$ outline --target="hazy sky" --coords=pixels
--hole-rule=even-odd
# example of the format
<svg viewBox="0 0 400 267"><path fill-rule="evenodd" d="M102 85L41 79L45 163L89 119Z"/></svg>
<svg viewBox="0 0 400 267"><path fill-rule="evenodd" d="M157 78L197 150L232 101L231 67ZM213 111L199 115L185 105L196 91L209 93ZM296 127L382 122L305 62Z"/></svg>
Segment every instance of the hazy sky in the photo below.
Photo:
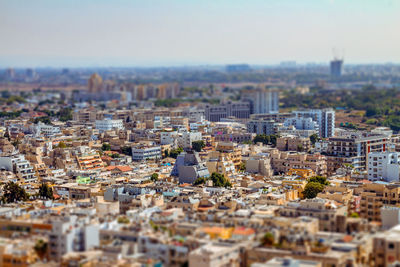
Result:
<svg viewBox="0 0 400 267"><path fill-rule="evenodd" d="M333 56L332 48L336 47L340 54L345 53L345 62L360 63L400 62L400 0L394 0L136 0L0 0L0 66L146 66L242 63L259 64L273 64L288 60L295 60L299 62L328 62Z"/></svg>

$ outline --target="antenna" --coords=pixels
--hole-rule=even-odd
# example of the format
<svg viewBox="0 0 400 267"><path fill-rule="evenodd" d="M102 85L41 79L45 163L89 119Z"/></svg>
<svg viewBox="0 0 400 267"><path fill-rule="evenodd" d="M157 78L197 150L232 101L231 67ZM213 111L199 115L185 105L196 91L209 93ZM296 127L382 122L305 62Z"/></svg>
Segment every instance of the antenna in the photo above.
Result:
<svg viewBox="0 0 400 267"><path fill-rule="evenodd" d="M332 53L335 61L339 60L343 61L344 60L345 50L343 47L342 52L343 53L340 53L338 48L334 47L332 49Z"/></svg>

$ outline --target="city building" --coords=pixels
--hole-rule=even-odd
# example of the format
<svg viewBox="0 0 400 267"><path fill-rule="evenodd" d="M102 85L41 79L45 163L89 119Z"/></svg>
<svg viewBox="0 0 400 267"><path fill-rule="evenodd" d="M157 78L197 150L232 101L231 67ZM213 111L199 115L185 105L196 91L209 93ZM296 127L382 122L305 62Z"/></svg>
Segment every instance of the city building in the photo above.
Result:
<svg viewBox="0 0 400 267"><path fill-rule="evenodd" d="M101 132L113 130L119 130L124 129L123 121L119 119L115 120L109 119L106 119L102 120L96 120L95 123L95 127Z"/></svg>
<svg viewBox="0 0 400 267"><path fill-rule="evenodd" d="M308 152L311 148L311 142L309 138L300 137L294 136L285 136L277 138L277 142L276 146L278 150L283 151L297 151L301 152L303 151Z"/></svg>
<svg viewBox="0 0 400 267"><path fill-rule="evenodd" d="M211 121L221 121L222 118L227 118L232 116L236 118L249 118L250 114L250 103L248 102L236 102L228 101L228 102L217 105L206 105L205 108L205 116L206 120Z"/></svg>
<svg viewBox="0 0 400 267"><path fill-rule="evenodd" d="M384 232L376 234L373 238L373 245L372 256L374 260L374 266L384 267L385 266L396 266L400 259L400 225L397 225L392 228Z"/></svg>
<svg viewBox="0 0 400 267"><path fill-rule="evenodd" d="M161 147L159 146L141 146L137 147L133 147L132 150L132 159L135 161L154 160L162 159L161 158L162 156L161 151Z"/></svg>
<svg viewBox="0 0 400 267"><path fill-rule="evenodd" d="M392 152L386 151L384 152L372 152L368 154L368 165L367 169L368 173L368 179L372 181L379 181L381 180L389 182L400 182L400 152Z"/></svg>
<svg viewBox="0 0 400 267"><path fill-rule="evenodd" d="M88 89L90 93L97 93L103 90L103 80L100 75L99 75L96 73L93 74L92 74L88 81Z"/></svg>
<svg viewBox="0 0 400 267"><path fill-rule="evenodd" d="M271 113L279 113L279 89L267 89L259 88L257 89L247 90L242 92L242 101L248 101L250 104L250 114Z"/></svg>
<svg viewBox="0 0 400 267"><path fill-rule="evenodd" d="M202 177L209 177L210 174L206 165L199 157L198 152L191 151L187 152L182 152L177 158L171 174L173 176L179 177L179 183L188 183L192 184L197 178Z"/></svg>
<svg viewBox="0 0 400 267"><path fill-rule="evenodd" d="M95 224L90 224L89 221L79 220L77 216L65 216L67 217L54 218L52 222L52 228L51 232L49 236L49 255L50 259L57 260L59 261L63 255L70 252L79 251L86 251L94 248L99 245L99 226Z"/></svg>
<svg viewBox="0 0 400 267"><path fill-rule="evenodd" d="M281 124L278 123L273 120L269 120L258 119L254 120L249 120L246 125L247 127L247 131L250 133L254 133L260 135L264 134L265 135L270 135L275 134L278 132L278 128Z"/></svg>
<svg viewBox="0 0 400 267"><path fill-rule="evenodd" d="M330 137L327 151L328 157L328 173L333 173L336 169L344 167L346 163L347 164L351 165L354 169L359 171L367 169L368 154L372 152L385 152L387 149L388 140L387 136L383 135L377 135L353 134L355 133L344 136Z"/></svg>
<svg viewBox="0 0 400 267"><path fill-rule="evenodd" d="M340 77L342 74L343 60L335 59L330 62L330 73L332 77Z"/></svg>
<svg viewBox="0 0 400 267"><path fill-rule="evenodd" d="M295 119L295 125L298 124L300 128L301 126L308 127L312 127L312 122L306 120L304 121L300 119L305 118L310 118L318 124L319 132L320 137L325 138L331 137L335 135L335 111L332 109L312 109L308 110L299 110L293 111L293 113L298 122Z"/></svg>
<svg viewBox="0 0 400 267"><path fill-rule="evenodd" d="M341 220L347 216L347 207L343 205L339 206L333 201L328 200L319 198L315 198L313 199L308 199L300 201L299 203L293 202L288 203L287 206L280 209L279 214L282 216L294 217L307 216L319 219L319 231L329 231L333 232L340 231L341 224Z"/></svg>

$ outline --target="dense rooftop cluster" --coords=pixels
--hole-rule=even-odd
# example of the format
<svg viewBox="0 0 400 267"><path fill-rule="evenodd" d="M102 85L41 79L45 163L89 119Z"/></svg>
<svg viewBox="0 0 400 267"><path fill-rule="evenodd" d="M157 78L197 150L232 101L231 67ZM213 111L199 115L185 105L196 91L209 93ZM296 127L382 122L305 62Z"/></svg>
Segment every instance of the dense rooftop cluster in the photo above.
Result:
<svg viewBox="0 0 400 267"><path fill-rule="evenodd" d="M92 75L89 81L89 90L80 92L26 93L24 100L14 98L1 104L3 115L0 130L0 180L1 184L0 235L1 261L4 266L95 266L325 266L389 266L400 260L400 229L400 139L390 128L380 127L366 131L343 129L335 122L335 110L330 108L293 110L289 112L279 112L279 90L268 88L245 90L240 99L211 105L207 103L182 104L175 107L157 107L146 98L167 99L182 90L175 83L156 86L137 85L130 88L116 87L103 81L99 75Z"/></svg>

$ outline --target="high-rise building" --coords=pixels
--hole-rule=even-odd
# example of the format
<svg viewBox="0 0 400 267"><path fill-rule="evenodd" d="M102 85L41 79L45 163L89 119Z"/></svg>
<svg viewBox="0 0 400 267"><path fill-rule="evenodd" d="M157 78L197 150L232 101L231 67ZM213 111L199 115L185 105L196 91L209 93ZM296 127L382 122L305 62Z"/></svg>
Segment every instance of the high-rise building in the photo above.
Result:
<svg viewBox="0 0 400 267"><path fill-rule="evenodd" d="M265 89L259 88L254 90L250 90L243 92L242 100L250 102L251 106L251 114L270 113L279 113L279 90L275 89Z"/></svg>
<svg viewBox="0 0 400 267"><path fill-rule="evenodd" d="M365 170L367 167L368 158L368 154L372 152L386 152L387 146L389 140L387 136L383 135L376 135L356 134L352 134L348 136L329 137L328 154L328 172L332 173L339 168L343 168L345 164L349 164L353 166L354 170L361 171Z"/></svg>
<svg viewBox="0 0 400 267"><path fill-rule="evenodd" d="M6 71L6 79L9 80L13 80L15 77L15 70L12 68L8 68Z"/></svg>
<svg viewBox="0 0 400 267"><path fill-rule="evenodd" d="M335 135L335 111L332 109L313 109L309 110L302 110L294 111L293 113L295 114L295 118L310 118L318 124L319 128L319 133L320 137L325 138L331 137Z"/></svg>
<svg viewBox="0 0 400 267"><path fill-rule="evenodd" d="M373 181L377 181L382 180L389 182L399 182L400 174L400 152L392 152L387 151L383 152L372 152L368 154L368 179Z"/></svg>
<svg viewBox="0 0 400 267"><path fill-rule="evenodd" d="M102 91L103 81L101 77L101 76L96 73L95 73L89 78L88 83L89 92L94 93Z"/></svg>
<svg viewBox="0 0 400 267"><path fill-rule="evenodd" d="M335 59L330 62L330 70L331 76L335 77L339 77L343 74L342 73L343 60L341 60Z"/></svg>
<svg viewBox="0 0 400 267"><path fill-rule="evenodd" d="M37 76L36 71L34 69L30 68L29 68L27 69L26 70L26 77L29 79L35 79Z"/></svg>

